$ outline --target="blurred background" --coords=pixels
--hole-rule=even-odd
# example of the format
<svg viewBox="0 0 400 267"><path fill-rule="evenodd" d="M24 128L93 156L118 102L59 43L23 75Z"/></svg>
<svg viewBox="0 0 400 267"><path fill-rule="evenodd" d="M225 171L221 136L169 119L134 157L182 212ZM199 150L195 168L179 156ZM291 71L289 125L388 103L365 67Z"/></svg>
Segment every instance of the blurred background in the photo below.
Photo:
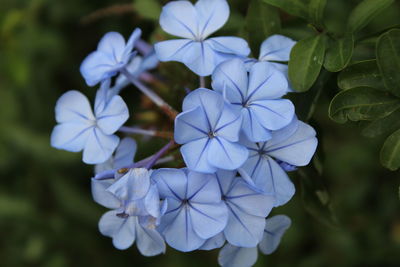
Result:
<svg viewBox="0 0 400 267"><path fill-rule="evenodd" d="M93 99L96 88L87 88L79 72L79 66L84 57L95 48L102 35L111 30L120 32L127 37L135 27L143 28L143 39L152 42L166 38L157 23L160 7L168 1L148 0L99 0L95 1L73 0L0 0L0 230L0 266L164 266L168 267L195 266L217 266L217 251L207 252L180 253L169 248L166 255L149 258L141 256L135 247L121 252L112 247L111 240L98 232L97 223L105 209L94 203L91 198L90 183L94 168L81 163L81 154L55 150L49 146L49 138L55 123L53 106L62 93L72 89L80 90ZM256 266L400 266L400 254L399 173L386 170L380 165L378 152L385 138L368 139L360 135L360 126L354 123L336 124L329 119L327 110L330 100L337 91L335 75L329 75L310 122L317 130L320 141L319 151L311 167L303 168L292 176L297 188L296 196L286 205L273 210L273 214L285 214L292 218L293 224L284 237L278 250L270 256L260 256ZM185 94L184 87L196 88L199 80L179 63L162 63L157 72L163 84L154 85L156 90L179 110L181 101ZM171 130L172 124L132 87L121 93L131 109L130 124L153 125L158 129ZM243 23L249 0L231 0L231 19L217 35L246 35ZM346 16L358 1L330 0L326 12L326 25L334 30L344 26ZM295 39L300 39L310 35L311 29L301 20L281 13L283 33ZM395 22L400 15L400 5L395 4L365 29L365 35L376 32ZM135 135L139 145L136 161L151 154L167 141L160 139L149 140ZM357 49L356 58L365 59L371 58L375 49L366 42ZM306 93L293 97L299 113L303 112L301 107L310 95Z"/></svg>

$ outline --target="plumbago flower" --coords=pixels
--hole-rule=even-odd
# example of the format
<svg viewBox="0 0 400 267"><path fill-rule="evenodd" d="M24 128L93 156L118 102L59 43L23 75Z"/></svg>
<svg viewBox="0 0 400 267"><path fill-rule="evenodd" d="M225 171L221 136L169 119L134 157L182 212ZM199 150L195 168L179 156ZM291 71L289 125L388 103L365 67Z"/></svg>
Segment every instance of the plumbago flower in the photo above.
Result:
<svg viewBox="0 0 400 267"><path fill-rule="evenodd" d="M269 63L262 62L254 64L250 69L249 74L246 70L245 64L239 59L233 59L220 64L216 69L212 77L212 86L214 90L224 94L227 100L232 104L235 109L241 113L242 119L242 131L251 141L256 142L265 141L271 138L271 131L280 129L289 124L294 116L294 106L290 100L280 98L287 92L287 82L285 78L281 73L270 67Z"/></svg>
<svg viewBox="0 0 400 267"><path fill-rule="evenodd" d="M214 173L218 169L233 170L239 168L246 160L248 156L248 152L245 147L237 143L239 139L239 133L241 126L241 120L240 113L232 108L228 103L226 103L221 95L213 91L203 88L199 88L186 96L183 103L183 112L178 115L175 120L175 126L174 137L176 142L180 144L185 144L181 148L181 153L186 164L190 170L207 173Z"/></svg>
<svg viewBox="0 0 400 267"><path fill-rule="evenodd" d="M219 171L215 174L221 191L222 198L227 206L229 211L229 217L228 222L223 232L226 239L232 245L243 247L254 247L261 241L265 224L265 218L270 212L274 204L274 197L264 194L252 187L239 177L236 177L236 172Z"/></svg>
<svg viewBox="0 0 400 267"><path fill-rule="evenodd" d="M291 224L291 220L287 216L281 215L276 215L276 216L266 219L263 237L261 241L258 245L258 247L263 254L268 255L272 254L278 247L282 237ZM227 243L221 250L219 254L218 260L219 264L223 267L249 267L255 264L257 260L258 254L257 247L250 248L244 247L238 247Z"/></svg>
<svg viewBox="0 0 400 267"><path fill-rule="evenodd" d="M165 214L162 218L159 230L164 236L166 241L171 247L184 252L194 250L199 248L210 238L223 231L228 221L228 211L226 206L221 199L221 195L215 175L194 172L186 169L159 169L152 174L152 179L157 182L161 198L165 200L168 204L168 208Z"/></svg>
<svg viewBox="0 0 400 267"><path fill-rule="evenodd" d="M270 66L281 72L286 78L288 82L289 82L288 75L288 65L278 62L288 62L290 58L290 54L291 50L296 43L295 41L287 37L280 35L272 35L265 40L261 45L260 52L258 60L253 58L246 59L244 62L246 63L246 67L249 68L257 62L269 62ZM294 91L291 89L289 84L288 93Z"/></svg>
<svg viewBox="0 0 400 267"><path fill-rule="evenodd" d="M150 179L151 172L146 169L133 169L119 179L97 180L92 178L92 192L94 200L99 204L112 210L105 213L101 218L99 222L99 229L102 234L112 238L114 246L119 249L127 249L136 241L139 251L146 256L153 256L165 252L165 244L163 238L155 228L158 224L161 217L166 208L166 204L161 205L160 199L157 187Z"/></svg>
<svg viewBox="0 0 400 267"><path fill-rule="evenodd" d="M310 126L294 118L294 120L286 127L278 131L272 132L272 138L266 142L255 143L248 140L244 137L241 139L241 143L247 147L250 153L247 161L243 164L242 168L253 180L257 187L264 191L265 193L274 195L276 200L275 206L280 206L288 202L295 193L295 188L285 171L276 160L294 166L304 166L309 163L316 149L318 143L314 129Z"/></svg>
<svg viewBox="0 0 400 267"><path fill-rule="evenodd" d="M58 99L55 109L56 121L59 123L54 129L51 136L51 145L56 148L74 152L78 152L83 150L83 162L90 164L97 164L102 163L109 159L119 143L119 137L113 134L128 120L129 116L128 108L123 100L120 96L116 95L109 97L108 92L109 92L108 83L104 83L98 91L96 95L94 113L93 113L88 100L83 94L78 91L73 90L67 92Z"/></svg>
<svg viewBox="0 0 400 267"><path fill-rule="evenodd" d="M132 57L137 53L132 51L136 42L140 37L141 33L141 29L135 29L128 40L128 42L125 41L122 35L116 32L109 32L101 39L98 45L97 50L88 55L82 63L80 69L82 75L89 86L93 86L101 82L114 76L129 63Z"/></svg>
<svg viewBox="0 0 400 267"><path fill-rule="evenodd" d="M223 0L200 0L194 5L187 1L173 1L164 6L160 18L160 24L164 31L170 34L184 38L184 39L171 40L160 42L155 45L156 53L161 61L177 61L183 63L199 76L206 76L210 75L218 64L226 60L236 56L245 57L250 54L250 50L246 41L237 37L216 37L207 39L207 37L222 27L228 19L229 15L229 7L227 1Z"/></svg>

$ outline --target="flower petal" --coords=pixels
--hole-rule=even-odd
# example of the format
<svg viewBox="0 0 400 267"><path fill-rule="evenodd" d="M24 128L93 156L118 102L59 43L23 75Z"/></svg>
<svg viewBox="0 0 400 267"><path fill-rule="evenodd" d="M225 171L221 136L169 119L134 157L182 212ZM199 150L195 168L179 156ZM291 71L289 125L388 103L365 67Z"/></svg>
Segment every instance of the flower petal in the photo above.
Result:
<svg viewBox="0 0 400 267"><path fill-rule="evenodd" d="M119 145L116 150L114 158L114 169L117 169L125 167L133 163L135 154L136 154L137 149L137 145L135 140L129 137L124 137L121 141Z"/></svg>
<svg viewBox="0 0 400 267"><path fill-rule="evenodd" d="M144 168L132 168L123 176L106 190L111 193L117 197L122 200L130 201L137 200L142 198L146 195L149 190L150 186L150 174L148 170Z"/></svg>
<svg viewBox="0 0 400 267"><path fill-rule="evenodd" d="M71 90L63 94L58 100L55 108L56 120L58 123L69 122L76 122L87 123L87 121L94 121L95 119L88 100L87 97L80 92L75 90Z"/></svg>
<svg viewBox="0 0 400 267"><path fill-rule="evenodd" d="M280 242L283 235L290 226L291 222L290 218L284 215L277 215L267 219L264 231L264 235L262 240L258 245L262 253L268 255L273 253L278 247Z"/></svg>
<svg viewBox="0 0 400 267"><path fill-rule="evenodd" d="M208 158L208 152L209 148L210 140L209 138L203 138L195 141L190 142L182 146L180 150L185 163L190 170L206 173L214 173L217 169L209 162Z"/></svg>
<svg viewBox="0 0 400 267"><path fill-rule="evenodd" d="M189 39L178 39L176 40L170 40L159 42L155 44L155 50L158 57L160 61L176 61L184 63L186 57L191 58L193 52L192 47L194 43L195 42Z"/></svg>
<svg viewBox="0 0 400 267"><path fill-rule="evenodd" d="M250 101L272 99L276 99L282 97L287 91L288 83L286 78L281 72L277 71L275 67L269 62L260 62L255 64L251 67L250 72L248 92L248 100Z"/></svg>
<svg viewBox="0 0 400 267"><path fill-rule="evenodd" d="M211 250L222 247L224 244L226 240L224 236L223 231L215 236L207 240L206 241L199 249L200 250Z"/></svg>
<svg viewBox="0 0 400 267"><path fill-rule="evenodd" d="M210 238L221 232L225 227L227 223L228 217L228 211L226 205L221 200L219 204L213 204L193 203L191 202L189 211L194 231L200 237L206 239Z"/></svg>
<svg viewBox="0 0 400 267"><path fill-rule="evenodd" d="M252 102L249 108L251 108L253 113L257 118L264 128L271 130L278 130L288 125L293 119L295 110L294 106L290 100L284 99L278 99L274 100L260 100Z"/></svg>
<svg viewBox="0 0 400 267"><path fill-rule="evenodd" d="M164 241L164 240L158 231L154 229L149 229L145 227L142 226L138 221L138 219L136 219L136 244L138 249L142 255L147 256L154 256L163 253L165 253L166 247Z"/></svg>
<svg viewBox="0 0 400 267"><path fill-rule="evenodd" d="M164 6L160 15L160 24L163 30L169 34L181 37L186 38L196 39L198 31L198 25L197 20L196 11L193 5L188 1L174 1L169 3Z"/></svg>
<svg viewBox="0 0 400 267"><path fill-rule="evenodd" d="M186 198L187 177L184 171L180 169L161 168L157 170L152 173L151 179L156 182L158 187L159 193L161 198L172 198L177 200L181 200ZM168 203L168 210L170 210L170 206Z"/></svg>
<svg viewBox="0 0 400 267"><path fill-rule="evenodd" d="M239 139L239 135L242 123L242 118L241 113L238 109L234 109L231 104L225 103L217 123L214 128L214 132L216 136L221 137L229 141L233 142L237 142Z"/></svg>
<svg viewBox="0 0 400 267"><path fill-rule="evenodd" d="M241 105L244 101L247 94L248 78L246 69L244 63L239 59L232 59L227 61L220 64L215 70L212 76L212 85L213 89L221 94L225 93L228 101L237 105Z"/></svg>
<svg viewBox="0 0 400 267"><path fill-rule="evenodd" d="M123 99L119 95L115 95L117 96L112 97L103 110L95 110L97 121L97 125L105 134L110 135L114 133L126 122L129 117L129 113L128 108Z"/></svg>
<svg viewBox="0 0 400 267"><path fill-rule="evenodd" d="M279 143L276 143L270 146L267 143L266 152L267 154L275 158L288 163L292 165L299 166L303 166L307 165L310 161L315 152L318 142L315 130L310 126L300 121L299 121L298 127L295 133L287 139Z"/></svg>
<svg viewBox="0 0 400 267"><path fill-rule="evenodd" d="M51 135L51 146L56 148L65 150L73 152L78 152L82 150L85 146L89 137L91 136L93 127L90 125L83 123L63 123L54 127L53 131Z"/></svg>
<svg viewBox="0 0 400 267"><path fill-rule="evenodd" d="M289 61L290 53L292 48L296 43L296 42L289 38L281 35L272 35L263 42L261 46L259 59L262 61Z"/></svg>
<svg viewBox="0 0 400 267"><path fill-rule="evenodd" d="M220 266L225 267L251 267L256 263L258 255L257 247L252 247L248 248L244 247L237 247L227 243L220 251L218 257L218 262Z"/></svg>
<svg viewBox="0 0 400 267"><path fill-rule="evenodd" d="M244 108L243 110L242 108L242 131L246 136L248 139L254 142L263 142L269 140L271 137L271 132L263 127L261 123L258 120L258 116L254 115L252 109L248 108Z"/></svg>
<svg viewBox="0 0 400 267"><path fill-rule="evenodd" d="M112 209L116 209L120 207L121 203L119 199L114 196L114 195L107 191L105 190L110 186L111 186L114 181L114 179L102 180L97 180L92 178L91 181L91 190L94 201L99 204L107 208Z"/></svg>
<svg viewBox="0 0 400 267"><path fill-rule="evenodd" d="M117 216L117 210L111 210L113 211L106 212L101 218L99 222L99 229L102 234L109 237L113 237L113 245L118 249L123 250L128 248L134 243L135 239L135 218L131 216L127 218L121 218Z"/></svg>
<svg viewBox="0 0 400 267"><path fill-rule="evenodd" d="M224 0L200 0L195 4L195 8L197 12L197 18L199 25L199 36L203 39L210 35L219 29L225 24L229 17L229 8L228 3Z"/></svg>
<svg viewBox="0 0 400 267"><path fill-rule="evenodd" d="M207 154L208 162L212 165L218 168L226 170L234 170L238 168L247 160L248 154L248 150L243 146L237 143L233 143L228 141L223 138L216 137L211 140Z"/></svg>
<svg viewBox="0 0 400 267"><path fill-rule="evenodd" d="M105 54L110 55L110 56L114 62L115 63L120 62L121 59L125 48L125 40L123 36L120 33L116 32L109 32L103 36L98 45L97 50L98 51L102 52Z"/></svg>
<svg viewBox="0 0 400 267"><path fill-rule="evenodd" d="M158 189L156 183L152 183L145 197L144 202L145 207L147 212L153 217L158 219L161 215L160 208L160 198Z"/></svg>
<svg viewBox="0 0 400 267"><path fill-rule="evenodd" d="M96 127L92 127L92 128L86 142L83 153L83 161L87 164L98 164L103 162L107 160L112 154L118 145L119 143L119 138L115 135L105 135L101 130Z"/></svg>
<svg viewBox="0 0 400 267"><path fill-rule="evenodd" d="M203 138L208 136L209 131L210 133L210 126L205 113L202 107L195 107L192 109L186 110L178 115L175 120L174 137L175 141L179 144L183 144Z"/></svg>
<svg viewBox="0 0 400 267"><path fill-rule="evenodd" d="M132 50L133 50L136 43L139 39L142 33L141 29L137 28L132 32L132 33L129 38L124 49L123 53L122 58L127 58L132 54Z"/></svg>
<svg viewBox="0 0 400 267"><path fill-rule="evenodd" d="M221 194L218 185L217 181L214 175L195 172L190 170L187 175L188 175L187 194L187 199L189 199L191 203L213 204L217 204L221 202Z"/></svg>
<svg viewBox="0 0 400 267"><path fill-rule="evenodd" d="M227 56L243 57L247 57L250 53L251 52L247 42L243 39L238 37L216 37L208 39L205 41L216 51ZM228 59L226 57L224 61Z"/></svg>

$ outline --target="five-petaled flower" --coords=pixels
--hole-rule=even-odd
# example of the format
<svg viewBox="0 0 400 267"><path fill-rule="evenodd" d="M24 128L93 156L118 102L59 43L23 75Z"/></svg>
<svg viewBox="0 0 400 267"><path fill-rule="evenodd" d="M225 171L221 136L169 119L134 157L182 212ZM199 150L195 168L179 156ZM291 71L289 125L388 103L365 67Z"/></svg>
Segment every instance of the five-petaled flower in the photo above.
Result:
<svg viewBox="0 0 400 267"><path fill-rule="evenodd" d="M293 184L283 168L275 160L287 163L294 166L304 166L308 164L315 152L318 143L314 129L310 126L294 118L292 122L284 128L278 131L272 132L272 138L266 142L256 143L250 141L245 138L241 138L241 143L247 147L250 153L248 159L242 167L253 180L257 187L266 193L274 195L276 200L275 206L280 206L288 202L295 193L295 189Z"/></svg>
<svg viewBox="0 0 400 267"><path fill-rule="evenodd" d="M160 24L164 31L170 34L184 38L184 39L171 40L160 42L155 45L156 53L161 61L177 61L183 63L199 76L207 76L211 74L217 65L226 60L238 56L243 58L249 55L250 50L246 41L237 37L216 37L207 39L207 37L222 27L228 19L229 15L229 7L226 0L200 0L194 5L187 1L174 1L165 5L160 16Z"/></svg>
<svg viewBox="0 0 400 267"><path fill-rule="evenodd" d="M239 139L239 132L242 124L240 113L232 108L230 104L225 102L222 96L218 93L209 89L199 88L187 95L183 103L183 112L176 117L174 135L176 143L184 144L181 148L181 152L187 167L191 170L207 173L214 173L218 169L233 170L238 168L246 161L248 154L247 148L237 143Z"/></svg>
<svg viewBox="0 0 400 267"><path fill-rule="evenodd" d="M247 138L255 142L270 140L272 130L278 130L289 124L294 116L294 106L290 100L280 98L286 93L287 87L287 82L284 76L273 68L271 68L269 63L262 62L254 64L250 69L249 74L246 70L245 64L239 59L233 59L220 64L216 69L212 77L212 86L214 90L224 94L226 98L233 106L236 110L240 111L243 119L242 130Z"/></svg>
<svg viewBox="0 0 400 267"><path fill-rule="evenodd" d="M55 109L56 121L59 123L54 129L51 136L51 145L56 148L74 152L78 152L83 150L83 162L90 164L97 164L102 163L109 159L119 143L119 137L114 134L126 121L129 117L128 109L125 103L121 97L117 95L108 98L109 87L103 85L96 94L94 115L87 97L78 91L73 90L67 92L58 99Z"/></svg>
<svg viewBox="0 0 400 267"><path fill-rule="evenodd" d="M82 75L89 86L93 86L105 80L114 76L129 63L132 57L137 53L133 51L135 43L140 37L141 33L141 29L135 29L126 43L122 35L116 32L109 32L101 39L96 50L87 56L82 63L80 69Z"/></svg>

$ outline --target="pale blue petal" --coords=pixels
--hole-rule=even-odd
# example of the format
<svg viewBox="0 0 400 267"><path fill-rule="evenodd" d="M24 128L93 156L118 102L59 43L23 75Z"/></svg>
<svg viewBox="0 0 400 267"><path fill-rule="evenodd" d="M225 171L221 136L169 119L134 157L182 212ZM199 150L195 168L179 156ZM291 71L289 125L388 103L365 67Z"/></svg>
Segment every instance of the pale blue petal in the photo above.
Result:
<svg viewBox="0 0 400 267"><path fill-rule="evenodd" d="M242 110L242 129L243 133L247 136L248 139L254 142L261 142L269 140L271 137L271 132L263 127L256 116L252 113L252 109L248 108L246 108Z"/></svg>
<svg viewBox="0 0 400 267"><path fill-rule="evenodd" d="M210 126L205 113L202 107L195 107L192 109L186 110L178 115L175 120L174 137L175 141L179 144L183 144L203 138L208 136L209 131L210 133Z"/></svg>
<svg viewBox="0 0 400 267"><path fill-rule="evenodd" d="M187 190L187 197L190 201L194 203L213 204L217 204L221 202L221 194L218 185L217 181L214 175L195 172L190 170L187 175L188 179Z"/></svg>
<svg viewBox="0 0 400 267"><path fill-rule="evenodd" d="M226 240L223 233L222 232L207 240L206 241L199 249L200 250L211 250L222 247L224 244Z"/></svg>
<svg viewBox="0 0 400 267"><path fill-rule="evenodd" d="M77 122L87 123L87 121L94 121L95 119L87 97L78 91L72 90L63 94L58 100L55 108L56 120L58 123L69 122L74 122L79 123Z"/></svg>
<svg viewBox="0 0 400 267"><path fill-rule="evenodd" d="M94 171L96 175L101 173L104 172L109 171L114 169L113 160L113 156L111 156L108 160L100 164L96 164L94 170Z"/></svg>
<svg viewBox="0 0 400 267"><path fill-rule="evenodd" d="M117 74L118 70L122 68L124 64L116 62L111 55L105 53L100 51L95 51L90 54L85 58L80 67L80 71L86 82L89 86L93 86Z"/></svg>
<svg viewBox="0 0 400 267"><path fill-rule="evenodd" d="M248 154L248 150L243 146L237 143L233 143L222 138L218 137L211 139L207 153L207 158L209 163L217 168L228 170L234 170L238 168L247 160Z"/></svg>
<svg viewBox="0 0 400 267"><path fill-rule="evenodd" d="M276 143L271 146L267 144L266 153L271 156L280 160L296 166L303 166L307 165L310 161L315 152L318 142L315 130L310 126L300 121L296 132L287 139L279 143Z"/></svg>
<svg viewBox="0 0 400 267"><path fill-rule="evenodd" d="M255 247L259 243L262 238L265 225L265 219L262 217L251 215L241 210L242 209L228 202L227 201L227 205L229 210L229 216L227 225L224 231L225 236L228 242L236 246L245 247Z"/></svg>
<svg viewBox="0 0 400 267"><path fill-rule="evenodd" d="M196 74L200 76L208 76L212 74L215 69L215 67L223 61L227 59L223 54L215 50L214 49L208 39L205 41L200 41L194 42L189 46L188 51L182 61L188 68Z"/></svg>
<svg viewBox="0 0 400 267"><path fill-rule="evenodd" d="M217 170L209 161L209 151L208 153L210 140L209 138L203 138L195 141L190 142L182 146L180 150L185 163L190 170L206 173L213 173Z"/></svg>
<svg viewBox="0 0 400 267"><path fill-rule="evenodd" d="M228 211L226 205L221 200L219 204L214 204L192 203L191 201L190 208L190 215L194 231L200 237L206 239L210 238L221 232L225 227L227 223L228 217Z"/></svg>
<svg viewBox="0 0 400 267"><path fill-rule="evenodd" d="M143 62L141 66L141 68L143 71L150 70L156 68L159 63L158 57L157 56L154 50L152 52L144 57Z"/></svg>
<svg viewBox="0 0 400 267"><path fill-rule="evenodd" d="M290 123L290 124L279 130L271 132L272 137L271 138L267 143L259 144L261 148L262 145L264 147L263 148L275 146L280 143L284 142L294 134L297 130L299 126L299 121L295 115ZM246 144L247 148L252 146L249 146ZM240 141L244 141L246 140L242 140ZM255 145L254 142L253 145Z"/></svg>
<svg viewBox="0 0 400 267"><path fill-rule="evenodd" d="M140 37L142 33L141 29L137 28L132 32L132 33L127 42L123 52L122 58L126 61L131 56L132 52L133 49L137 41Z"/></svg>
<svg viewBox="0 0 400 267"><path fill-rule="evenodd" d="M183 63L186 57L190 58L191 57L193 52L192 47L194 43L195 42L189 39L178 39L176 40L169 40L156 43L154 47L159 60L164 62L165 61L176 61L181 62Z"/></svg>
<svg viewBox="0 0 400 267"><path fill-rule="evenodd" d="M203 39L210 35L222 27L227 21L229 17L229 8L228 3L224 0L200 0L195 4L195 8L197 12L197 18L199 30L198 35Z"/></svg>
<svg viewBox="0 0 400 267"><path fill-rule="evenodd" d="M95 114L103 110L115 94L115 91L110 89L111 79L104 80L101 84L100 88L97 90L95 100L94 111L95 109Z"/></svg>
<svg viewBox="0 0 400 267"><path fill-rule="evenodd" d="M157 186L154 182L150 187L145 197L144 202L145 207L147 212L152 216L156 218L158 218L161 216L160 211L160 198Z"/></svg>
<svg viewBox="0 0 400 267"><path fill-rule="evenodd" d="M242 118L241 113L239 110L232 108L232 105L225 103L217 123L214 129L214 132L217 137L222 137L227 140L233 142L237 142L239 139L239 135L242 124Z"/></svg>
<svg viewBox="0 0 400 267"><path fill-rule="evenodd" d="M262 43L260 51L260 55L259 59L262 61L289 61L290 55L291 50L296 43L296 42L289 38L281 35L273 35L268 38Z"/></svg>
<svg viewBox="0 0 400 267"><path fill-rule="evenodd" d="M285 172L274 160L269 157L261 156L250 157L242 167L253 179L257 187L261 190L266 194L273 195L275 198L275 207L283 205L287 203L293 196L295 192L295 188L293 184L288 176Z"/></svg>
<svg viewBox="0 0 400 267"><path fill-rule="evenodd" d="M194 231L191 217L187 208L183 207L177 213L176 217L170 225L164 229L163 233L165 237L166 242L172 247L180 251L186 252L191 251L197 249L204 244L205 240L197 235Z"/></svg>
<svg viewBox="0 0 400 267"><path fill-rule="evenodd" d="M221 94L225 94L228 101L237 105L241 105L244 101L247 94L248 78L246 69L244 63L239 59L231 59L220 64L215 70L212 76L212 85L213 89Z"/></svg>
<svg viewBox="0 0 400 267"><path fill-rule="evenodd" d="M110 58L116 63L120 62L122 58L125 47L125 40L123 36L120 33L116 32L109 32L103 36L98 45L97 50L98 51L102 52L108 55L110 55Z"/></svg>
<svg viewBox="0 0 400 267"><path fill-rule="evenodd" d="M284 215L277 215L267 219L266 222L263 239L258 245L262 253L268 255L274 252L278 247L280 242L283 235L290 226L291 222L290 218Z"/></svg>
<svg viewBox="0 0 400 267"><path fill-rule="evenodd" d="M136 244L138 249L142 255L147 256L154 256L163 253L165 253L166 247L164 241L164 240L158 231L154 229L150 229L142 226L138 221L138 219L136 219Z"/></svg>
<svg viewBox="0 0 400 267"><path fill-rule="evenodd" d="M224 195L228 192L231 187L232 182L236 179L236 173L238 172L234 171L218 170L215 174L222 194Z"/></svg>
<svg viewBox="0 0 400 267"><path fill-rule="evenodd" d="M51 146L56 148L65 150L73 152L78 152L84 149L88 139L92 134L93 128L90 124L84 123L76 123L70 122L72 123L63 123L56 126L54 128L51 135Z"/></svg>
<svg viewBox="0 0 400 267"><path fill-rule="evenodd" d="M107 191L113 194L117 197L122 200L127 200L131 201L143 198L149 190L150 186L150 174L148 170L144 168L132 168L123 176L107 189Z"/></svg>
<svg viewBox="0 0 400 267"><path fill-rule="evenodd" d="M123 250L128 248L134 243L135 239L135 218L131 216L127 218L121 218L117 216L117 210L111 210L113 211L106 212L101 218L99 222L99 229L102 234L109 237L113 238L113 245L118 249Z"/></svg>
<svg viewBox="0 0 400 267"><path fill-rule="evenodd" d="M277 99L275 100L259 100L252 102L249 108L251 108L253 113L257 118L264 128L271 130L278 130L288 125L292 120L294 116L295 109L293 104L290 100L284 99Z"/></svg>
<svg viewBox="0 0 400 267"><path fill-rule="evenodd" d="M129 113L128 108L123 99L118 94L111 99L105 107L105 109L100 111L96 110L97 125L105 134L109 135L114 133L126 122L129 117Z"/></svg>
<svg viewBox="0 0 400 267"><path fill-rule="evenodd" d="M91 190L94 201L99 204L107 208L112 209L116 209L120 207L121 203L119 199L114 196L114 195L107 191L106 190L114 181L114 179L102 180L97 180L92 178L91 181Z"/></svg>
<svg viewBox="0 0 400 267"><path fill-rule="evenodd" d="M233 181L232 188L225 195L226 200L228 205L237 207L242 212L248 214L265 218L270 212L273 207L275 200L273 196L259 193L254 190L244 181L240 179L237 179Z"/></svg>
<svg viewBox="0 0 400 267"><path fill-rule="evenodd" d="M198 33L198 29L197 16L196 11L193 5L188 1L172 1L164 6L160 15L160 24L163 30L169 34L181 37L186 38L196 39Z"/></svg>
<svg viewBox="0 0 400 267"><path fill-rule="evenodd" d="M167 210L163 215L161 218L160 224L158 225L157 230L161 233L163 233L165 229L171 225L175 219L181 209L182 205L182 201L175 198L166 198L168 199L163 200L168 202L167 206Z"/></svg>
<svg viewBox="0 0 400 267"><path fill-rule="evenodd" d="M250 53L251 51L249 47L247 42L243 39L238 37L216 37L208 39L205 42L209 44L212 48L214 50L218 52L223 55L229 56L229 55L237 57L247 57ZM223 61L219 62L220 63Z"/></svg>
<svg viewBox="0 0 400 267"><path fill-rule="evenodd" d="M101 130L96 127L92 127L90 135L87 139L83 153L83 162L90 164L97 164L105 162L112 154L118 145L119 143L119 138L115 135L105 135Z"/></svg>
<svg viewBox="0 0 400 267"><path fill-rule="evenodd" d="M116 169L122 168L127 166L133 163L134 157L136 153L137 149L137 145L135 140L129 137L124 137L121 141L119 145L116 150L114 158L114 164L113 168Z"/></svg>
<svg viewBox="0 0 400 267"><path fill-rule="evenodd" d="M228 243L220 251L218 257L218 262L220 266L225 267L248 267L252 266L256 263L258 255L257 247L253 247L247 248L234 246Z"/></svg>
<svg viewBox="0 0 400 267"><path fill-rule="evenodd" d="M250 101L270 99L276 99L282 97L287 91L288 84L285 76L281 72L277 71L275 67L269 62L260 62L253 65L250 70L249 82L248 93L248 100Z"/></svg>
<svg viewBox="0 0 400 267"><path fill-rule="evenodd" d="M140 73L141 67L142 62L143 64L143 58L139 56L135 56L126 67L126 69L132 76L136 78ZM129 81L124 74L120 74L116 80L116 84L115 87L121 88L121 89L126 86L130 83Z"/></svg>
<svg viewBox="0 0 400 267"><path fill-rule="evenodd" d="M187 177L184 171L180 169L175 169L163 168L157 170L153 172L151 177L153 181L157 183L159 193L161 198L172 198L177 200L181 200L186 198ZM168 210L170 210L170 205L168 202Z"/></svg>

